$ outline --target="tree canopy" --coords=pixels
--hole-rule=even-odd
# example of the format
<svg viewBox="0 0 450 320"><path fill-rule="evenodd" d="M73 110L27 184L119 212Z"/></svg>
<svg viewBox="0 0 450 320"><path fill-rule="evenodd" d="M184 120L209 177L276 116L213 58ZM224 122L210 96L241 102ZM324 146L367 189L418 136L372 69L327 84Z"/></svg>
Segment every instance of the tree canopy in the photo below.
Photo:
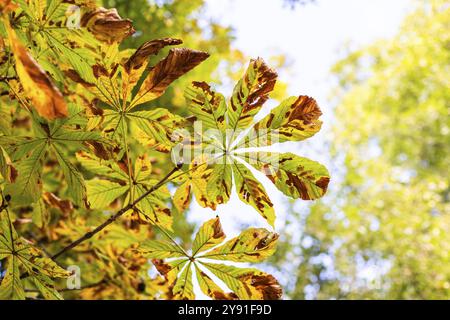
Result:
<svg viewBox="0 0 450 320"><path fill-rule="evenodd" d="M417 9L406 18L398 35L353 52L336 64L333 70L339 81L334 95L338 103L333 133L332 148L337 178L328 197L322 202L312 206L309 214L297 216L302 225L303 234L286 238L286 246L275 259L282 270L288 262L280 257L290 257L291 243L299 243L303 246L295 268L297 281L288 294L294 298L314 297L322 299L338 298L421 299L450 299L450 182L448 173L450 136L449 107L449 66L450 56L449 39L450 16L448 1L434 0L417 2Z"/></svg>
<svg viewBox="0 0 450 320"><path fill-rule="evenodd" d="M275 252L279 236L274 230L276 215L271 198L254 172L260 172L289 198L315 201L326 193L330 178L327 168L315 161L290 153L267 151L274 143L298 142L311 138L321 129L321 110L314 99L305 95L281 98L280 104L259 120L254 120L275 90L278 73L261 58L250 59L237 78L233 89L227 94L218 93L211 82L219 79L215 69L233 78L233 72L228 72L227 64L240 63L240 52L231 50L229 29L211 23L202 28L192 15L204 2L174 1L158 4L141 1L104 1L120 8L102 7L94 0L0 0L0 7L0 110L2 115L0 125L0 299L194 299L199 294L193 289L195 280L203 294L213 299L281 299L284 290L273 275L247 265L264 261ZM271 228L246 228L236 237L227 240L220 221L220 205L227 203L234 191L243 205L242 214L254 209ZM186 222L185 215L194 198L200 206L217 211L217 218L206 220L195 233ZM122 16L128 12L135 22Z"/></svg>

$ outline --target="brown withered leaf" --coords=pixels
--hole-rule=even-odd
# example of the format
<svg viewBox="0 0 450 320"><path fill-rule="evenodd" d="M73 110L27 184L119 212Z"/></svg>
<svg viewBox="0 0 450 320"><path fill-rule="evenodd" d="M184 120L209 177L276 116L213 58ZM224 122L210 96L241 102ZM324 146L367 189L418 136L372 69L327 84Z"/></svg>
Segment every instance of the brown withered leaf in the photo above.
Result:
<svg viewBox="0 0 450 320"><path fill-rule="evenodd" d="M71 201L67 200L63 200L58 197L54 194L50 192L45 192L43 195L44 202L53 207L58 209L65 214L70 214L73 210L73 206Z"/></svg>
<svg viewBox="0 0 450 320"><path fill-rule="evenodd" d="M14 31L10 26L6 26L10 43L13 49L14 55L16 62L16 71L25 92L27 96L31 99L33 106L41 116L52 121L57 118L66 117L68 113L67 105L61 93L51 80L47 74L26 49L19 41Z"/></svg>
<svg viewBox="0 0 450 320"><path fill-rule="evenodd" d="M132 56L124 63L123 86L123 100L127 100L128 96L130 95L131 91L138 82L148 64L148 58L149 56L158 54L161 49L167 46L173 45L177 45L182 43L180 39L165 38L163 39L159 39L153 40L146 42L138 48Z"/></svg>
<svg viewBox="0 0 450 320"><path fill-rule="evenodd" d="M98 40L111 44L115 42L120 42L135 32L131 20L127 19L122 19L115 8L107 9L100 7L92 11L88 12L82 16L80 25L87 28Z"/></svg>
<svg viewBox="0 0 450 320"><path fill-rule="evenodd" d="M129 74L132 69L140 69L144 65L147 60L149 56L158 54L160 50L167 46L179 45L183 42L179 39L167 38L162 39L157 39L146 42L138 48L134 54L129 58L125 64L125 69Z"/></svg>
<svg viewBox="0 0 450 320"><path fill-rule="evenodd" d="M209 57L209 54L205 52L193 50L185 48L174 48L176 49L171 49L167 57L162 60L153 67L144 81L139 91L132 102L132 107L155 99L162 95L171 83L198 65Z"/></svg>

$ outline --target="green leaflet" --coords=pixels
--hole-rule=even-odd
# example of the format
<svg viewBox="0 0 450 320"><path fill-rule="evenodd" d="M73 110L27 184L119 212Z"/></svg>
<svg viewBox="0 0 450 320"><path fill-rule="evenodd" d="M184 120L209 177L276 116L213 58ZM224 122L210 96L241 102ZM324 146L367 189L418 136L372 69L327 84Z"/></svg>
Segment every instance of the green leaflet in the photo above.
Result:
<svg viewBox="0 0 450 320"><path fill-rule="evenodd" d="M216 129L222 132L225 132L226 126L226 115L227 107L224 96L220 94L218 94L211 90L210 86L204 82L193 82L192 85L185 90L185 96L189 110L195 116L197 121L201 121L205 129Z"/></svg>
<svg viewBox="0 0 450 320"><path fill-rule="evenodd" d="M188 254L171 238L171 242L158 240L144 241L137 250L146 258L154 259L153 262L158 271L165 277L172 289L172 294L175 299L194 299L193 280L193 267L201 289L205 294L214 299L280 299L282 292L277 280L272 276L255 269L242 268L208 263L211 259L241 262L260 262L271 256L274 252L276 243L279 236L264 229L251 228L243 232L237 237L221 245L225 238L219 218L217 217L208 221L201 226L195 237L192 248L192 253ZM223 281L233 293L225 293L205 271L207 270ZM163 258L172 258L171 262L163 262Z"/></svg>
<svg viewBox="0 0 450 320"><path fill-rule="evenodd" d="M27 149L34 146L32 153L23 158L18 158L26 148L18 149L17 154L13 153L13 157L21 159L21 160L14 163L18 173L17 179L13 182L6 185L5 192L11 195L13 201L20 203L31 203L36 201L40 198L42 191L42 186L41 175L43 162L42 162L45 156L47 147L45 140L37 139L26 145ZM6 144L5 148L9 148Z"/></svg>
<svg viewBox="0 0 450 320"><path fill-rule="evenodd" d="M176 258L185 256L179 247L170 242L162 241L148 240L140 245L140 250L147 258L154 259Z"/></svg>
<svg viewBox="0 0 450 320"><path fill-rule="evenodd" d="M178 276L177 280L175 282L172 291L174 295L175 299L182 300L191 300L195 299L192 277L192 262L188 262L186 266Z"/></svg>
<svg viewBox="0 0 450 320"><path fill-rule="evenodd" d="M89 204L92 209L102 209L107 207L116 199L122 196L128 191L129 187L128 185L123 186L118 183L106 180L97 179L93 179L86 182L87 191Z"/></svg>
<svg viewBox="0 0 450 320"><path fill-rule="evenodd" d="M203 258L218 260L225 260L239 262L260 262L273 255L278 238L278 234L271 233L265 229L257 228L249 228L241 233L240 235L228 241L224 244L202 255Z"/></svg>
<svg viewBox="0 0 450 320"><path fill-rule="evenodd" d="M281 298L282 292L281 287L273 276L252 268L239 268L229 265L225 265L209 263L202 263L206 268L221 280L241 299L246 300L276 300Z"/></svg>
<svg viewBox="0 0 450 320"><path fill-rule="evenodd" d="M209 207L215 209L215 202L211 200L208 191L208 186L207 182L211 175L212 169L208 168L207 159L201 158L196 161L191 162L189 172L175 179L174 182L182 183L173 196L173 203L179 212L183 212L189 205L193 194L196 199L198 204L203 207Z"/></svg>
<svg viewBox="0 0 450 320"><path fill-rule="evenodd" d="M109 177L114 179L125 180L128 178L127 173L123 170L119 166L116 162L108 160L104 160L97 157L91 154L86 152L81 151L76 154L77 159L81 164L84 167L89 171L95 173L100 176L104 176Z"/></svg>
<svg viewBox="0 0 450 320"><path fill-rule="evenodd" d="M233 293L226 293L204 272L195 264L196 276L197 280L199 284L200 288L204 294L208 296L214 300L234 300L239 299L237 295Z"/></svg>
<svg viewBox="0 0 450 320"><path fill-rule="evenodd" d="M6 266L6 272L4 277L0 285L0 299L5 300L9 299L16 300L25 300L25 294L22 282L21 283L19 265L18 259L14 255L12 257L8 259Z"/></svg>
<svg viewBox="0 0 450 320"><path fill-rule="evenodd" d="M91 66L95 64L93 52L84 48L72 48L68 42L67 35L67 31L63 29L62 30L52 29L48 29L44 31L45 39L55 55L61 58L76 71L83 81L90 83L94 83L96 82L93 71ZM82 30L72 30L70 31L80 35L77 40L85 37L93 41L88 35L90 34ZM86 45L84 40L81 45Z"/></svg>
<svg viewBox="0 0 450 320"><path fill-rule="evenodd" d="M275 212L273 206L273 204L270 199L261 183L257 180L248 168L244 165L235 162L233 165L233 173L236 186L236 190L241 201L245 202L255 208L260 214L270 225L274 226L275 220Z"/></svg>
<svg viewBox="0 0 450 320"><path fill-rule="evenodd" d="M37 202L33 204L32 219L35 224L40 228L47 226L50 219L50 213L46 206L46 205L43 199L42 198L37 201Z"/></svg>
<svg viewBox="0 0 450 320"><path fill-rule="evenodd" d="M203 224L200 229L197 233L194 240L192 250L194 256L215 246L220 243L225 239L225 235L220 224L220 221L217 217L216 219L212 219Z"/></svg>
<svg viewBox="0 0 450 320"><path fill-rule="evenodd" d="M244 76L239 81L235 87L230 102L228 109L228 125L232 130L231 139L233 139L237 129L246 128L250 125L254 117L259 111L269 97L269 93L273 90L277 76L276 72L269 68L261 58L251 61Z"/></svg>
<svg viewBox="0 0 450 320"><path fill-rule="evenodd" d="M161 187L160 189L155 191L137 204L136 207L138 211L134 213L138 221L146 223L157 224L169 230L172 230L173 218L171 211L166 204L170 196L170 194L167 187ZM148 180L146 184L138 184L134 190L135 194L134 199L142 196L150 187L158 182L157 180Z"/></svg>
<svg viewBox="0 0 450 320"><path fill-rule="evenodd" d="M81 174L78 170L68 159L64 154L64 150L58 144L54 144L53 147L57 160L61 167L64 174L64 177L67 183L68 192L73 200L76 204L83 204L86 199L86 188L83 176Z"/></svg>
<svg viewBox="0 0 450 320"><path fill-rule="evenodd" d="M31 279L34 284L36 287L41 293L43 297L47 300L63 300L63 298L61 295L54 287L53 281L47 276L43 275L36 275Z"/></svg>
<svg viewBox="0 0 450 320"><path fill-rule="evenodd" d="M322 113L314 99L306 96L301 96L297 97L291 97L285 100L277 107L271 110L269 114L261 120L255 124L245 138L240 141L235 148L243 148L268 146L274 143L280 143L288 141L301 141L313 136L321 129L322 122L318 120Z"/></svg>
<svg viewBox="0 0 450 320"><path fill-rule="evenodd" d="M314 200L323 196L327 190L328 185L330 178L328 170L322 165L306 158L303 158L291 153L280 154L272 153L266 154L250 153L244 157L248 161L259 170L263 172L275 185L281 191L286 195L296 199L300 198L304 200Z"/></svg>
<svg viewBox="0 0 450 320"><path fill-rule="evenodd" d="M145 145L154 146L158 146L160 151L169 151L176 142L174 132L176 129L181 127L185 121L183 118L172 114L166 109L159 108L149 111L143 111L131 112L126 115L126 118L134 125L132 128L136 129L137 140Z"/></svg>

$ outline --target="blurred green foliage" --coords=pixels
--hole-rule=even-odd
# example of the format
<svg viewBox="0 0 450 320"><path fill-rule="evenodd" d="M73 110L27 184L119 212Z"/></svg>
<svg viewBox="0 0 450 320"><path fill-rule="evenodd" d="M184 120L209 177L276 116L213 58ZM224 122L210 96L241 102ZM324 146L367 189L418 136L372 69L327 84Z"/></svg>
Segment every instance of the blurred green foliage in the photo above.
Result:
<svg viewBox="0 0 450 320"><path fill-rule="evenodd" d="M417 10L406 18L397 36L352 53L336 64L333 70L338 79L336 118L331 142L336 170L330 193L325 200L312 206L309 214L301 216L294 208L291 225L299 221L302 229L295 228L286 234L284 244L273 261L280 271L294 272L296 280L286 279L288 294L293 299L313 298L322 299L450 299L450 179L449 174L450 152L450 2L443 0L417 1ZM297 243L301 245L301 252L296 250Z"/></svg>

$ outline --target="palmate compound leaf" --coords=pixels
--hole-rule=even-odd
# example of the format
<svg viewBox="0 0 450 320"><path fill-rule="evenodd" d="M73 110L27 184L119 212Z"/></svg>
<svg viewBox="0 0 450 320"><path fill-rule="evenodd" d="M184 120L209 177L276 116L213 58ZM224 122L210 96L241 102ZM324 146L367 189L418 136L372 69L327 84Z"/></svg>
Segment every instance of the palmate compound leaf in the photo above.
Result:
<svg viewBox="0 0 450 320"><path fill-rule="evenodd" d="M81 108L71 104L69 107L69 116L49 123L45 122L41 123L38 118L32 117L34 135L26 136L0 136L0 146L4 148L11 157L13 164L17 170L17 178L12 182L7 184L5 191L11 195L13 201L22 205L36 202L40 199L42 192L42 174L44 162L50 155L54 156L62 170L68 190L67 194L76 204L83 206L86 199L86 190L84 178L73 163L69 156L71 150L76 149L80 150L87 149L85 144L94 143L101 145L106 142L98 132L77 130L76 128L80 123L77 117Z"/></svg>
<svg viewBox="0 0 450 320"><path fill-rule="evenodd" d="M230 199L233 177L236 185L236 190L240 199L253 207L273 226L275 221L275 214L272 203L263 186L255 177L248 166L252 165L267 175L280 190L290 197L311 200L317 199L325 194L329 181L329 174L325 167L315 162L289 154L283 155L273 154L268 163L264 163L266 154L254 152L252 156L260 159L249 159L242 154L246 148L264 147L280 142L305 140L319 131L322 123L319 119L322 113L315 100L307 96L291 97L282 102L265 117L252 126L253 119L269 96L274 86L277 74L266 65L262 59L251 60L246 72L234 89L233 94L227 107L223 96L214 92L208 84L201 82L195 82L184 92L189 110L202 125L200 132L196 132L193 141L197 141L199 135L203 141L192 145L201 145L203 156L208 161L206 166L198 165L207 175L206 197L196 197L200 205L215 209L218 204L226 203ZM188 193L188 186L184 182L177 192L184 195ZM196 176L191 167L187 175ZM182 209L187 207L188 202L183 206L178 206ZM243 136L242 131L250 127Z"/></svg>
<svg viewBox="0 0 450 320"><path fill-rule="evenodd" d="M95 98L108 105L106 109L98 108L98 113L89 120L91 129L104 123L104 132L116 138L116 131L123 132L124 126L139 130L138 140L147 146L151 144L155 149L166 152L174 145L170 140L173 130L185 121L164 109L146 111L130 112L132 108L144 102L152 100L162 94L169 84L208 57L207 53L186 49L175 49L164 59L154 66L148 76L144 79L139 100L131 101L132 97L131 92L147 67L148 56L157 54L164 46L181 44L181 40L168 38L153 40L145 43L130 57L129 50L119 51L119 43L134 32L131 21L120 17L115 9L98 8L93 1L61 1L55 0L48 2L47 8L42 8L43 14L36 14L34 3L20 3L30 23L39 25L40 31L36 35L36 40L42 48L50 48L39 53L42 61L58 61L58 69L50 63L45 64L47 71L64 82L70 79L86 88L90 94L84 93L89 101ZM79 6L81 10L77 11L73 4ZM76 17L81 14L78 26ZM47 4L44 0L43 5Z"/></svg>
<svg viewBox="0 0 450 320"><path fill-rule="evenodd" d="M278 235L261 228L252 228L243 232L238 236L220 245L225 239L219 218L218 217L208 221L201 226L193 241L192 253L188 254L176 244L169 243L164 241L152 240L142 243L137 250L146 257L153 260L156 268L171 284L173 299L195 299L193 280L194 267L196 276L201 289L205 294L214 299L280 299L282 291L280 286L274 277L256 269L211 263L210 260L223 260L235 262L260 262L272 255L275 250ZM214 281L206 271L223 281L232 292L227 293L218 285ZM172 259L166 262L161 259Z"/></svg>
<svg viewBox="0 0 450 320"><path fill-rule="evenodd" d="M95 178L86 182L88 203L92 209L106 209L116 200L122 198L125 206L138 198L158 182L153 175L152 167L150 161L145 157L139 157L133 161L133 167L128 167L125 162L116 163L112 161L104 160L100 159L95 156L85 152L78 152L77 158L81 165L93 173L97 174L99 178ZM141 223L148 223L155 224L166 229L171 229L173 218L171 212L166 203L170 195L167 187L163 186L150 194L136 204L135 209L130 210L131 217Z"/></svg>
<svg viewBox="0 0 450 320"><path fill-rule="evenodd" d="M176 141L171 141L175 130L185 125L186 122L184 118L174 115L164 108L135 111L137 106L155 99L162 95L171 83L195 67L208 57L207 53L184 48L172 49L166 57L151 68L146 76L144 72L148 67L148 58L152 55L156 55L164 46L175 45L182 43L177 39L166 38L146 42L127 59L123 52L119 52L117 46L111 48L108 61L99 58L94 62L93 77L86 79L75 67L65 72L73 80L81 84L95 96L110 107L103 109L99 109L99 113L90 120L92 127L102 124L104 132L114 136L118 133L123 135L130 128L135 132L137 140L146 146L151 146L160 151L167 152L173 147ZM139 88L135 88L141 78L145 78ZM134 91L138 92L133 96Z"/></svg>
<svg viewBox="0 0 450 320"><path fill-rule="evenodd" d="M66 278L71 274L59 266L39 249L35 247L25 239L19 237L10 219L8 211L0 212L0 259L6 259L6 272L0 284L0 299L25 299L26 296L24 288L24 284L26 280L21 278L21 275L27 273L30 280L46 299L63 299L55 289L51 278Z"/></svg>

